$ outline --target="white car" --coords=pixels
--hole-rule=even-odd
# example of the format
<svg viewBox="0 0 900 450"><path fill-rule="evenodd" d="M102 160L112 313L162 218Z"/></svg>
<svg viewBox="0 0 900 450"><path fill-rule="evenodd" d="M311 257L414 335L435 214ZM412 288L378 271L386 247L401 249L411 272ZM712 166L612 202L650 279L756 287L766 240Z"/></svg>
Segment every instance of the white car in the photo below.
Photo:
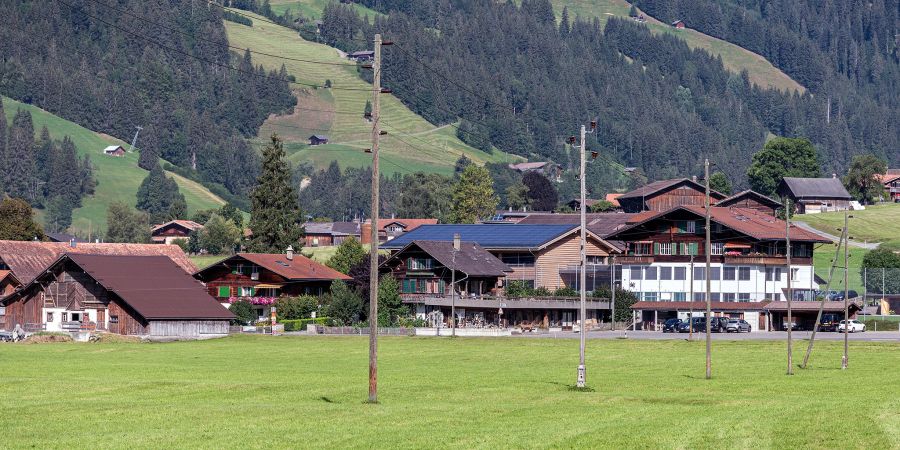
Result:
<svg viewBox="0 0 900 450"><path fill-rule="evenodd" d="M849 320L849 333L860 332L865 332L865 325L857 320ZM837 332L844 332L847 327L847 320L842 320L839 324L837 328Z"/></svg>

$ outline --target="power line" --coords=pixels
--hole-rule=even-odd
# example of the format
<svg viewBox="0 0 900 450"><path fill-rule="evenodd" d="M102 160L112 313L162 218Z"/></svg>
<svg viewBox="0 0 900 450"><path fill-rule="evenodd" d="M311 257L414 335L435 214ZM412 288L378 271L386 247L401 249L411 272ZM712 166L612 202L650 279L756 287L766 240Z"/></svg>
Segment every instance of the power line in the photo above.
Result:
<svg viewBox="0 0 900 450"><path fill-rule="evenodd" d="M152 21L144 17L96 0L87 0L98 5L109 8L142 21L191 37L218 44L223 45L235 50L242 51L246 50L253 54L257 54L285 60L325 65L357 67L355 63L343 63L322 61L310 60L279 55L232 46L227 41L223 41L206 38L193 33L189 33L182 30L164 25L158 22Z"/></svg>
<svg viewBox="0 0 900 450"><path fill-rule="evenodd" d="M254 72L245 71L219 62L196 56L181 50L167 46L157 41L137 33L132 32L115 24L89 14L81 9L81 13L90 18L114 28L122 32L133 36L154 44L162 48L185 56L200 61L227 69L259 78L272 79L272 77L266 76L262 76ZM368 92L372 89L366 88L347 88L331 87L330 89L349 91L363 91ZM287 83L307 87L320 87L320 85L283 80ZM59 3L64 5L74 12L80 9L61 0L55 0Z"/></svg>

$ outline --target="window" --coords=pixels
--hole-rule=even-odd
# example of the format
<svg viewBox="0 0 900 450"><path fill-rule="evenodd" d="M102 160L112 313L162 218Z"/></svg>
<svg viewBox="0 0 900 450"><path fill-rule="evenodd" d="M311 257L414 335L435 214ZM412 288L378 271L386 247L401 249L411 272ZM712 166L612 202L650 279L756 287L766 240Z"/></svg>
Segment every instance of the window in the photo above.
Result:
<svg viewBox="0 0 900 450"><path fill-rule="evenodd" d="M68 320L68 313L64 312L62 312L61 315L61 322L67 322Z"/></svg>
<svg viewBox="0 0 900 450"><path fill-rule="evenodd" d="M250 287L242 286L244 287L240 287L240 296L245 297L251 297L255 295L255 289L254 287Z"/></svg>
<svg viewBox="0 0 900 450"><path fill-rule="evenodd" d="M693 296L693 301L705 301L705 292L695 292Z"/></svg>
<svg viewBox="0 0 900 450"><path fill-rule="evenodd" d="M725 266L723 269L723 280L736 280L736 268L734 267Z"/></svg>
<svg viewBox="0 0 900 450"><path fill-rule="evenodd" d="M655 292L644 292L644 298L643 296L644 301L650 301L654 302L657 301L657 293Z"/></svg>
<svg viewBox="0 0 900 450"><path fill-rule="evenodd" d="M804 243L802 244L798 244L792 248L792 256L804 258L812 257L812 245Z"/></svg>
<svg viewBox="0 0 900 450"><path fill-rule="evenodd" d="M659 279L662 280L672 280L672 267L666 266L664 266L659 268Z"/></svg>
<svg viewBox="0 0 900 450"><path fill-rule="evenodd" d="M721 300L721 294L717 292L712 292L711 295L711 301L714 302L720 302Z"/></svg>
<svg viewBox="0 0 900 450"><path fill-rule="evenodd" d="M534 255L530 254L525 254L514 253L510 254L503 254L500 256L500 260L511 267L534 267L535 263L535 259Z"/></svg>
<svg viewBox="0 0 900 450"><path fill-rule="evenodd" d="M696 221L676 221L676 226L679 233L696 233Z"/></svg>
<svg viewBox="0 0 900 450"><path fill-rule="evenodd" d="M644 279L647 280L657 280L657 267L653 266L648 266L646 267L645 268Z"/></svg>
<svg viewBox="0 0 900 450"><path fill-rule="evenodd" d="M631 266L629 267L630 273L630 279L633 280L642 280L642 267L640 266Z"/></svg>
<svg viewBox="0 0 900 450"><path fill-rule="evenodd" d="M799 269L797 268L792 268L791 271L791 279L793 280L797 280L798 278L799 273Z"/></svg>
<svg viewBox="0 0 900 450"><path fill-rule="evenodd" d="M652 255L652 243L633 243L632 246L632 251L634 255Z"/></svg>
<svg viewBox="0 0 900 450"><path fill-rule="evenodd" d="M605 264L606 257L593 255L587 255L586 258L586 264L591 265L601 265Z"/></svg>
<svg viewBox="0 0 900 450"><path fill-rule="evenodd" d="M713 280L720 280L721 271L721 267L710 267L710 279Z"/></svg>
<svg viewBox="0 0 900 450"><path fill-rule="evenodd" d="M52 312L47 312L46 315L46 322L48 323L52 323L54 320L54 313Z"/></svg>
<svg viewBox="0 0 900 450"><path fill-rule="evenodd" d="M411 258L413 257L407 259L407 270L427 270L432 269L433 265L433 260L430 258Z"/></svg>
<svg viewBox="0 0 900 450"><path fill-rule="evenodd" d="M229 286L219 286L218 289L218 297L222 298L226 298L231 296L231 290Z"/></svg>
<svg viewBox="0 0 900 450"><path fill-rule="evenodd" d="M686 280L686 268L684 267L675 267L674 270L674 279L677 280Z"/></svg>
<svg viewBox="0 0 900 450"><path fill-rule="evenodd" d="M680 243L680 255L698 255L698 250L699 246L698 243Z"/></svg>
<svg viewBox="0 0 900 450"><path fill-rule="evenodd" d="M686 293L684 292L676 292L673 294L674 300L675 301L682 302L686 301Z"/></svg>
<svg viewBox="0 0 900 450"><path fill-rule="evenodd" d="M748 293L739 293L738 296L738 301L743 302L749 302L750 300L750 294Z"/></svg>
<svg viewBox="0 0 900 450"><path fill-rule="evenodd" d="M657 255L674 255L676 248L676 243L657 243Z"/></svg>
<svg viewBox="0 0 900 450"><path fill-rule="evenodd" d="M716 243L711 243L711 255L723 255L724 253L724 243L720 242L714 242Z"/></svg>
<svg viewBox="0 0 900 450"><path fill-rule="evenodd" d="M749 281L750 279L750 267L741 267L738 269L739 279L741 281Z"/></svg>
<svg viewBox="0 0 900 450"><path fill-rule="evenodd" d="M736 294L734 293L724 293L723 296L723 301L728 302L734 302L736 299Z"/></svg>
<svg viewBox="0 0 900 450"><path fill-rule="evenodd" d="M706 279L705 274L705 267L695 267L694 270L694 280L697 281L705 280Z"/></svg>
<svg viewBox="0 0 900 450"><path fill-rule="evenodd" d="M116 315L110 315L109 318L109 323L112 324L117 324L118 322L118 316Z"/></svg>
<svg viewBox="0 0 900 450"><path fill-rule="evenodd" d="M312 246L314 247L318 247L319 245L319 237L314 237L312 241Z"/></svg>

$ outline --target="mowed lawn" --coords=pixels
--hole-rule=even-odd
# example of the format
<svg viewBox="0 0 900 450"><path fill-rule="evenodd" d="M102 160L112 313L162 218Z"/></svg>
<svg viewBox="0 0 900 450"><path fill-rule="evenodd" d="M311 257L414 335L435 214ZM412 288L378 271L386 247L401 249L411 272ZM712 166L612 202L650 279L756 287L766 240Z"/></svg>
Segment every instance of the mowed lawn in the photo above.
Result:
<svg viewBox="0 0 900 450"><path fill-rule="evenodd" d="M704 380L704 343L679 341L591 340L588 349L589 393L572 390L578 354L577 339L447 339L397 337L380 339L380 404L366 404L368 340L364 337L289 337L239 336L219 340L162 344L0 344L0 406L6 414L0 424L4 447L55 448L323 448L510 448L514 447L645 448L900 448L900 399L895 388L900 382L900 345L852 342L849 371L840 371L840 343L819 343L810 369L785 376L783 342L715 342L714 347L714 380Z"/></svg>
<svg viewBox="0 0 900 450"><path fill-rule="evenodd" d="M851 239L858 241L879 242L900 249L900 204L896 203L889 203L880 205L866 206L866 210L853 211L849 212L852 217L849 221L849 227ZM842 228L844 223L844 212L828 212L826 213L797 215L796 220L805 222L818 229L833 235L840 235L838 228Z"/></svg>

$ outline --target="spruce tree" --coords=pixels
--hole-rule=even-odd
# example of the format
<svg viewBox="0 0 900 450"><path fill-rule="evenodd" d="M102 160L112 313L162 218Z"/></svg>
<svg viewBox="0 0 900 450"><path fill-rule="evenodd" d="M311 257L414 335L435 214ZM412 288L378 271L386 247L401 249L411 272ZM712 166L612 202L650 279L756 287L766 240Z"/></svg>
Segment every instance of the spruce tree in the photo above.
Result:
<svg viewBox="0 0 900 450"><path fill-rule="evenodd" d="M54 154L54 143L53 143L47 127L43 126L41 130L40 136L35 146L35 164L37 176L43 181L48 183L52 182L51 171L51 166ZM45 185L43 190L50 191L49 186Z"/></svg>
<svg viewBox="0 0 900 450"><path fill-rule="evenodd" d="M171 219L172 214L186 215L186 208L179 206L184 203L184 197L179 191L177 184L173 179L168 178L160 165L156 164L141 184L137 193L137 208L149 214L152 223L161 223Z"/></svg>
<svg viewBox="0 0 900 450"><path fill-rule="evenodd" d="M0 166L4 167L8 167L7 160L7 122L5 112L3 105L2 98L0 98ZM0 194L6 192L6 179L8 175L7 170L0 170Z"/></svg>
<svg viewBox="0 0 900 450"><path fill-rule="evenodd" d="M267 253L281 253L289 246L293 246L297 251L301 246L300 238L304 235L301 223L302 217L298 204L297 195L291 184L292 176L285 159L285 153L280 139L273 133L270 144L263 150L262 170L257 180L257 185L251 193L251 217L249 225L253 235L249 243L249 251Z"/></svg>
<svg viewBox="0 0 900 450"><path fill-rule="evenodd" d="M26 110L18 110L13 120L9 135L6 163L4 169L7 173L6 182L6 191L12 197L27 199L31 201L36 200L35 192L36 182L34 167L34 131L31 114Z"/></svg>

